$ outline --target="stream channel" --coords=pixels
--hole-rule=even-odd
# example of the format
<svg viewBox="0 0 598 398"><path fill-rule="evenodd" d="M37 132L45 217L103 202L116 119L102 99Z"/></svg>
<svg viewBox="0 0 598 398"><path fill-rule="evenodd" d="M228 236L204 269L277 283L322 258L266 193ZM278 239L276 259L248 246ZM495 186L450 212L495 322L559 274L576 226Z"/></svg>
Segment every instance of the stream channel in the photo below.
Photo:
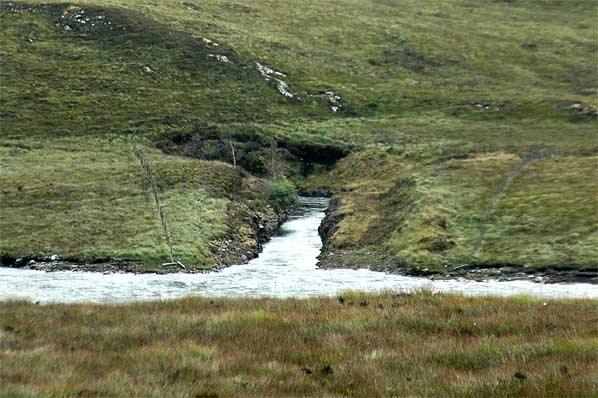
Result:
<svg viewBox="0 0 598 398"><path fill-rule="evenodd" d="M479 282L461 279L445 280L431 280L427 278L393 275L368 270L320 269L316 266L322 243L317 232L329 200L322 198L301 198L300 204L280 230L265 246L259 257L246 264L229 267L219 272L203 274L149 274L78 272L50 272L9 268L0 268L0 300L23 299L44 303L71 303L84 302L107 303L168 299L194 295L217 297L255 297L298 298L335 295L347 290L411 292L425 287L435 292L453 292L469 295L482 295L505 296L524 294L544 298L598 298L598 286L584 283L566 284L545 284L528 281L487 281Z"/></svg>

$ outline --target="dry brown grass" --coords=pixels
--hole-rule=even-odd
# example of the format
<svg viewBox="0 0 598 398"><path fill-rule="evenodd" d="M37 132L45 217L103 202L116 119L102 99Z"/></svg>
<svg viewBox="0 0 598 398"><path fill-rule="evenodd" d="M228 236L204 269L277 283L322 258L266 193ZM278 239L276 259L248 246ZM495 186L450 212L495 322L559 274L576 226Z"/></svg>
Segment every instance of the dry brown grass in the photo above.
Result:
<svg viewBox="0 0 598 398"><path fill-rule="evenodd" d="M596 394L598 346L598 302L589 300L541 301L525 297L506 299L435 295L425 291L414 295L385 294L377 296L347 293L342 298L321 298L305 300L240 300L193 298L174 301L125 305L59 305L39 306L23 302L9 302L0 304L0 397L73 397L77 396L134 397L291 397L302 396L325 397L405 397L410 396L451 397L588 397Z"/></svg>

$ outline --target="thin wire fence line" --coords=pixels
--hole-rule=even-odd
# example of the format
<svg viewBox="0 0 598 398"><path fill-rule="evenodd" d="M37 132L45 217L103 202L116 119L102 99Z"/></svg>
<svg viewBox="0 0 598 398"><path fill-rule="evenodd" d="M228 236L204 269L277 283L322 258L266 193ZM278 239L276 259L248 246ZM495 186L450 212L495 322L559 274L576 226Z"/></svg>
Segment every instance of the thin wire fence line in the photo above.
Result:
<svg viewBox="0 0 598 398"><path fill-rule="evenodd" d="M170 260L171 260L170 264L176 264L184 268L186 267L181 263L175 260L174 252L172 244L171 237L164 212L159 200L157 187L151 167L137 146L136 142L132 140L133 153L139 161L144 171L151 189L156 207L158 211L164 236L169 249Z"/></svg>

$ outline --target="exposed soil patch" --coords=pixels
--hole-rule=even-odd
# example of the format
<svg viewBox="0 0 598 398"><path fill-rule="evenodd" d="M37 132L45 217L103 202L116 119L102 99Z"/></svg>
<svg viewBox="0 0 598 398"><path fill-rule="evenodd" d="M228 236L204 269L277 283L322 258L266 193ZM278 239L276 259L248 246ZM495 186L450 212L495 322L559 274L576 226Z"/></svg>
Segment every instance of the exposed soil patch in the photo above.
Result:
<svg viewBox="0 0 598 398"><path fill-rule="evenodd" d="M258 176L279 175L306 176L317 166L329 168L350 152L349 148L341 147L330 144L322 144L298 142L282 139L275 139L255 133L231 133L219 131L216 127L205 125L199 125L190 133L183 133L174 135L157 143L158 148L169 154L177 154L205 160L218 160L231 164L235 163L248 173Z"/></svg>

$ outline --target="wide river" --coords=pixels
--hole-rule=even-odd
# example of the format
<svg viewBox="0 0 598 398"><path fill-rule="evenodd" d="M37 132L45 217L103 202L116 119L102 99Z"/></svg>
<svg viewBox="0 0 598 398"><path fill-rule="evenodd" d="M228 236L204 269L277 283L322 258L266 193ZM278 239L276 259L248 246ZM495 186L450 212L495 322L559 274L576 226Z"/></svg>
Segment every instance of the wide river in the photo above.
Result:
<svg viewBox="0 0 598 398"><path fill-rule="evenodd" d="M168 299L192 295L236 297L305 297L337 294L345 290L410 292L420 288L426 288L439 292L456 292L468 295L491 295L502 296L526 294L538 297L585 298L598 298L598 286L589 284L541 284L528 281L493 281L477 282L466 280L433 281L423 278L393 275L365 270L325 270L316 268L317 258L322 244L317 231L327 205L327 200L318 198L302 198L298 209L282 227L279 233L265 245L263 253L248 264L230 267L218 272L203 274L110 274L78 272L53 272L0 268L0 300L15 299L26 299L43 303L58 302L64 303L87 302L105 303Z"/></svg>

